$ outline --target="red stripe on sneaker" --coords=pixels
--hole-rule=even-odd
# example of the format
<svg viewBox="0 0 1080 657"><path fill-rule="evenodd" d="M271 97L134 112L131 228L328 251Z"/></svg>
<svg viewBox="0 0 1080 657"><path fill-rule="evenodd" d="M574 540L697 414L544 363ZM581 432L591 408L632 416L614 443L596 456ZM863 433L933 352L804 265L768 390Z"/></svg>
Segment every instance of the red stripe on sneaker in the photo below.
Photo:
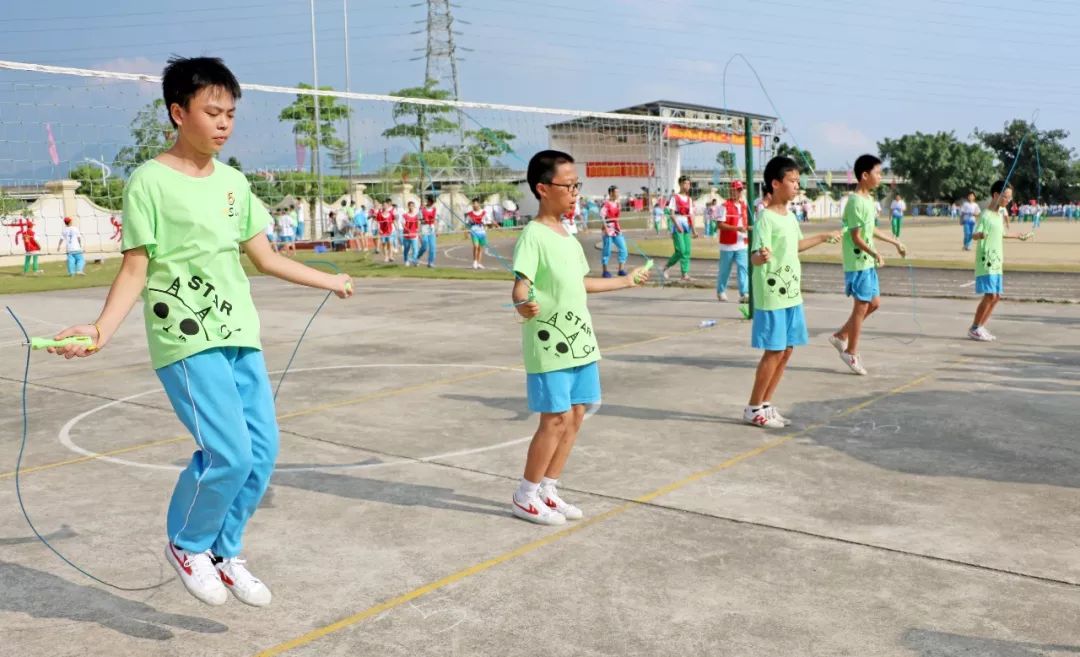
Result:
<svg viewBox="0 0 1080 657"><path fill-rule="evenodd" d="M528 509L522 506L514 500L513 501L514 504L523 511L531 515L539 515L539 511L530 503Z"/></svg>
<svg viewBox="0 0 1080 657"><path fill-rule="evenodd" d="M552 509L556 509L557 505L555 501L550 498L547 498L543 500L546 505L550 508Z"/></svg>
<svg viewBox="0 0 1080 657"><path fill-rule="evenodd" d="M190 567L186 565L185 560L180 558L175 549L173 545L170 542L169 547L172 556L174 557L181 568L188 576L192 575L192 571Z"/></svg>
<svg viewBox="0 0 1080 657"><path fill-rule="evenodd" d="M218 568L219 575L223 583L228 586L232 586L236 583L222 570Z"/></svg>

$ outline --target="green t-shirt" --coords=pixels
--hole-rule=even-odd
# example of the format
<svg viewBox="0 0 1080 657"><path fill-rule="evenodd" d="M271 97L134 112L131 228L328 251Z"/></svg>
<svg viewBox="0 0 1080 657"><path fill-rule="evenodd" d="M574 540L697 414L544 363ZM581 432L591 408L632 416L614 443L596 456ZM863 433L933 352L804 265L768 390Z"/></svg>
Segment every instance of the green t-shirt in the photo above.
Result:
<svg viewBox="0 0 1080 657"><path fill-rule="evenodd" d="M513 267L516 272L533 282L535 300L540 306L540 315L522 324L522 339L525 368L528 373L541 373L581 366L597 361L601 358L587 305L584 278L591 270L579 241L571 235L562 235L546 225L533 221L526 225L515 246Z"/></svg>
<svg viewBox="0 0 1080 657"><path fill-rule="evenodd" d="M974 232L983 232L983 239L977 241L975 271L976 276L991 275L1002 275L1004 257L1003 242L1004 226L1002 217L998 212L985 209L979 215Z"/></svg>
<svg viewBox="0 0 1080 657"><path fill-rule="evenodd" d="M842 242L844 272L866 270L876 267L875 259L855 245L852 235L852 230L857 228L862 239L870 248L874 249L874 233L876 217L876 208L874 199L853 192L848 198L843 214L843 220L844 232Z"/></svg>
<svg viewBox="0 0 1080 657"><path fill-rule="evenodd" d="M766 246L771 252L769 262L753 268L751 279L755 308L762 310L779 310L802 304L801 287L801 265L798 255L798 243L803 237L794 213L782 215L764 208L759 214L752 231L751 250L757 251Z"/></svg>
<svg viewBox="0 0 1080 657"><path fill-rule="evenodd" d="M215 160L213 174L202 178L189 176L151 159L134 170L124 190L122 251L144 246L149 257L146 287L143 292L145 325L152 364L155 370L210 348L230 346L261 348L259 320L251 297L249 282L239 261L240 244L262 233L271 219L261 202L252 195L248 180L238 171Z"/></svg>

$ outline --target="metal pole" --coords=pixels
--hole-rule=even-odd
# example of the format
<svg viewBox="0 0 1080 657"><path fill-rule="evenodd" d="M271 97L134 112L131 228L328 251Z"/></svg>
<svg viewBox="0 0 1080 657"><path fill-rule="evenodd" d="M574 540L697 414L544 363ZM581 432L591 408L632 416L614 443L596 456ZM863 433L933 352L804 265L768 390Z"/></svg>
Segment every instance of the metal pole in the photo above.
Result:
<svg viewBox="0 0 1080 657"><path fill-rule="evenodd" d="M321 142L321 118L319 96L313 95L314 102L316 137L312 155L317 185L317 198L311 223L313 227L319 225L319 232L323 229L322 224L323 182L320 163L319 150ZM313 89L318 90L317 56L315 10L315 0L310 0L313 67Z"/></svg>
<svg viewBox="0 0 1080 657"><path fill-rule="evenodd" d="M748 116L744 116L744 125L746 182L748 219L750 234L752 240L755 217L754 209L755 200L753 166L753 140L752 119ZM754 308L753 288L752 281L753 265L751 260L748 256L747 267L751 282L749 289L749 316L753 318Z"/></svg>
<svg viewBox="0 0 1080 657"><path fill-rule="evenodd" d="M353 189L352 185L353 177L353 167L354 159L351 125L352 121L351 106L351 100L346 98L346 107L348 112L347 119L347 146L349 157L348 175L350 183L348 193L351 200L356 203L357 199L352 198ZM347 8L348 0L343 0L344 36L345 78L346 93L351 92L349 50L349 37L348 14Z"/></svg>

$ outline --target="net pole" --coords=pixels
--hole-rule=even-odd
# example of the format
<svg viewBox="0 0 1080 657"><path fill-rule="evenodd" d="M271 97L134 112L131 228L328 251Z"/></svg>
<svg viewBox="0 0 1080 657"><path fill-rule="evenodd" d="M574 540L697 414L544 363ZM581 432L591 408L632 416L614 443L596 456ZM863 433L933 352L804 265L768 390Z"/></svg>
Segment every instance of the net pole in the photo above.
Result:
<svg viewBox="0 0 1080 657"><path fill-rule="evenodd" d="M319 151L322 139L321 130L321 120L319 95L315 93L314 98L315 130L316 134L314 148L312 149L313 169L316 177L317 197L311 222L313 235L317 222L321 230L322 216L323 190L323 181L320 162ZM319 89L318 78L315 9L315 0L310 0L312 45L313 81L315 90Z"/></svg>
<svg viewBox="0 0 1080 657"><path fill-rule="evenodd" d="M753 210L755 202L753 167L753 141L752 118L744 115L744 130L746 171L747 211L751 237L755 221L755 216ZM754 308L752 277L753 266L752 259L748 256L747 261L748 276L752 282L749 288L749 316L753 318Z"/></svg>

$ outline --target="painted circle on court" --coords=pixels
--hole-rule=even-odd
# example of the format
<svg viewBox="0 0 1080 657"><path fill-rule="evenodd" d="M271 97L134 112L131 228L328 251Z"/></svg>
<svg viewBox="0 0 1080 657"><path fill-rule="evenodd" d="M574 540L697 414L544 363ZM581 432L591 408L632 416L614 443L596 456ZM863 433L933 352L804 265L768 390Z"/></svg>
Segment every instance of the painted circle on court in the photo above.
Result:
<svg viewBox="0 0 1080 657"><path fill-rule="evenodd" d="M111 401L74 416L60 430L58 436L60 442L72 452L101 461L146 469L179 472L184 467L174 465L145 463L104 455L84 448L76 444L71 436L72 429L85 418L106 409L147 395L165 392L156 388ZM274 469L283 472L367 469L419 463L489 451L519 444L531 440L532 433L527 436L478 447L458 450L422 457L375 463L358 463L337 465L281 466ZM359 364L301 368L290 369L290 373L352 369L383 368L436 368L440 367L472 369L484 369L521 372L521 368L476 364L445 364L415 363L411 364ZM600 408L599 404L587 409L586 420ZM278 374L277 370L267 374Z"/></svg>

